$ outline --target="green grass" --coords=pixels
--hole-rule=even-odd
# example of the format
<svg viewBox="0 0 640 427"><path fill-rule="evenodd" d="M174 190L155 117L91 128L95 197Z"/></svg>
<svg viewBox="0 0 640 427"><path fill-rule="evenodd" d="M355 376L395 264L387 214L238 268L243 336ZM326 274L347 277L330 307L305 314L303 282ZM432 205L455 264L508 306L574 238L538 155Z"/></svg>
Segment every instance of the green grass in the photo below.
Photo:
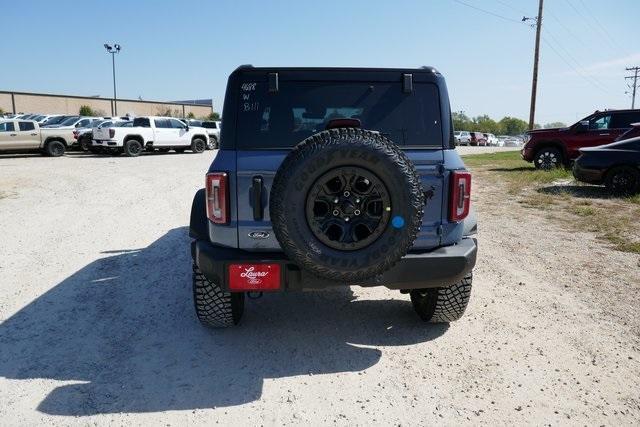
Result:
<svg viewBox="0 0 640 427"><path fill-rule="evenodd" d="M479 168L495 173L503 178L508 185L508 190L511 195L520 192L523 188L534 186L538 184L550 184L557 181L573 179L571 171L563 168L558 168L550 171L538 170L531 164L521 159L519 152L510 151L494 153L478 154L463 156L463 160L470 169Z"/></svg>
<svg viewBox="0 0 640 427"><path fill-rule="evenodd" d="M525 207L546 211L554 220L560 220L569 227L579 231L589 231L595 233L598 238L610 244L617 250L640 254L640 243L637 232L633 237L635 228L632 219L640 216L640 210L635 206L640 205L640 195L627 198L608 198L603 189L604 195L586 199L585 193L576 190L581 184L574 182L571 171L561 168L548 171L537 170L533 165L522 160L518 152L500 152L463 156L464 163L474 172L487 173L505 184L508 194L519 196L518 202ZM584 186L585 190L597 190L592 194L600 194L596 187ZM566 183L570 181L570 186L559 185L550 187L555 182Z"/></svg>

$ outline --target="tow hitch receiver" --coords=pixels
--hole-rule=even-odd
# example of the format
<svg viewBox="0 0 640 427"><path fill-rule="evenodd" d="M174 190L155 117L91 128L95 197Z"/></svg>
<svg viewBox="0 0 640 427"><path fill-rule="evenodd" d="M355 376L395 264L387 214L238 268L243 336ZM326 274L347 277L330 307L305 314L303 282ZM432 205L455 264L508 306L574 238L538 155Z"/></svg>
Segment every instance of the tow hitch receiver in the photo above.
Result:
<svg viewBox="0 0 640 427"><path fill-rule="evenodd" d="M279 290L281 286L281 270L280 265L276 263L270 264L261 263L259 264L231 264L228 266L229 280L229 291L254 291Z"/></svg>

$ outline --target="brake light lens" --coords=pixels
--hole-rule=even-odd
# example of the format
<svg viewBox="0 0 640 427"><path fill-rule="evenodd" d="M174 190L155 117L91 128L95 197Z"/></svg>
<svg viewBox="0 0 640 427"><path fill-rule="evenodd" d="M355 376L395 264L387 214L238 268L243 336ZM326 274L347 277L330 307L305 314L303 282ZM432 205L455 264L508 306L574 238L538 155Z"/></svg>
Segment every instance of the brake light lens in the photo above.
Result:
<svg viewBox="0 0 640 427"><path fill-rule="evenodd" d="M207 217L213 222L219 224L227 224L229 221L229 206L228 183L228 175L224 172L207 173L206 180L206 203Z"/></svg>
<svg viewBox="0 0 640 427"><path fill-rule="evenodd" d="M470 207L471 181L471 173L467 171L452 171L450 181L450 193L449 220L452 222L459 222L468 216Z"/></svg>
<svg viewBox="0 0 640 427"><path fill-rule="evenodd" d="M110 128L109 131L109 138L114 138L115 136L115 130L114 128Z"/></svg>

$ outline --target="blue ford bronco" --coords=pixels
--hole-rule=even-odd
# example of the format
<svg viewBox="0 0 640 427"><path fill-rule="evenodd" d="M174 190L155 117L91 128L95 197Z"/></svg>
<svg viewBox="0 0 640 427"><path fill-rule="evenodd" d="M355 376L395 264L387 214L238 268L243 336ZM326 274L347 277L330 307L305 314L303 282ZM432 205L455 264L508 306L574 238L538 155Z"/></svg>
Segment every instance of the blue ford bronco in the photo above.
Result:
<svg viewBox="0 0 640 427"><path fill-rule="evenodd" d="M461 318L469 301L477 250L475 214L470 213L471 178L455 148L448 92L443 76L432 67L413 69L339 68L260 68L241 65L228 78L223 114L224 120L219 149L206 176L205 187L195 194L191 209L190 230L193 265L193 291L196 314L204 325L221 328L238 324L243 313L245 294L343 286L383 286L410 295L416 313L426 322L449 322Z"/></svg>

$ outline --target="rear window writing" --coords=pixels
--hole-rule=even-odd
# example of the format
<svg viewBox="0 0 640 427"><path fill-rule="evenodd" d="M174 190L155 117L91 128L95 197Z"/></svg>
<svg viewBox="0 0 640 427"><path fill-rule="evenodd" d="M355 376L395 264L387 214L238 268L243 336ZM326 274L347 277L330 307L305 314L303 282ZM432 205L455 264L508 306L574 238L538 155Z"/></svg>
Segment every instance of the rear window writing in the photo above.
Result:
<svg viewBox="0 0 640 427"><path fill-rule="evenodd" d="M401 83L323 82L281 82L277 93L269 93L267 82L245 82L240 85L240 101L238 107L237 148L290 148L317 132L324 130L332 119L358 119L363 129L379 131L397 144L405 146L443 146L438 89L432 83L414 83L412 93L403 93Z"/></svg>

